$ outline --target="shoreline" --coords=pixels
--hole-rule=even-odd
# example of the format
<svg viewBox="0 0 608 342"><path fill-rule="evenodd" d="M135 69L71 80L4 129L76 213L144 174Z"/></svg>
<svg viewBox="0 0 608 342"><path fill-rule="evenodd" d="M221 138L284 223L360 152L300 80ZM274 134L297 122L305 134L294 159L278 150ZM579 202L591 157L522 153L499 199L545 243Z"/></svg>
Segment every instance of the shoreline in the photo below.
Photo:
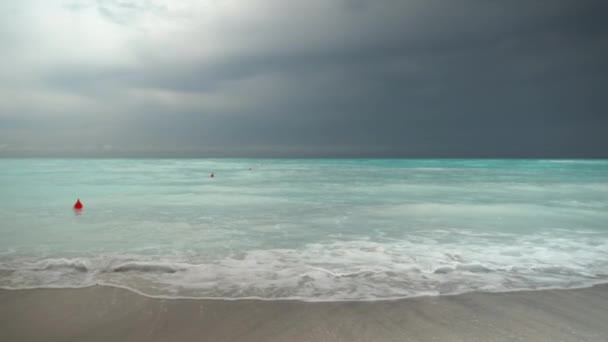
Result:
<svg viewBox="0 0 608 342"><path fill-rule="evenodd" d="M359 303L390 302L426 298L434 298L460 296L471 294L502 294L523 292L556 291L581 290L597 287L608 287L608 281L599 281L601 282L570 287L545 287L529 289L507 289L492 291L473 290L456 293L428 294L422 294L407 296L403 296L376 298L368 299L364 298L354 299L315 299L296 297L279 297L275 298L261 297L212 297L157 295L147 293L127 286L113 284L95 283L97 284L78 286L45 286L23 287L16 288L0 286L0 291L24 291L47 290L78 290L94 288L106 288L122 290L150 299L163 300L181 300L204 301L225 301L229 302L248 301L275 302L327 303Z"/></svg>
<svg viewBox="0 0 608 342"><path fill-rule="evenodd" d="M0 340L7 341L201 341L489 341L608 341L608 285L604 284L587 288L499 292L473 292L457 295L416 297L401 299L369 301L307 302L297 300L215 299L175 299L152 298L123 288L97 285L84 288L0 290Z"/></svg>

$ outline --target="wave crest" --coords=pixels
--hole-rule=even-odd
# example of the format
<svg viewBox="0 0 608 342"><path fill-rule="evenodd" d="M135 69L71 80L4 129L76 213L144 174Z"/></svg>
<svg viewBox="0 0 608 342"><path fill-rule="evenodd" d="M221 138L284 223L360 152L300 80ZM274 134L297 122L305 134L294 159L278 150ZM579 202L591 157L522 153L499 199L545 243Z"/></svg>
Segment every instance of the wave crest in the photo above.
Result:
<svg viewBox="0 0 608 342"><path fill-rule="evenodd" d="M172 274L185 269L184 267L179 267L175 265L163 263L157 263L135 262L129 262L112 267L110 271L119 273L124 272L136 272L159 273L168 273Z"/></svg>
<svg viewBox="0 0 608 342"><path fill-rule="evenodd" d="M48 259L36 263L33 269L42 270L55 270L68 269L73 271L82 272L87 272L89 269L88 263L86 261L79 259Z"/></svg>

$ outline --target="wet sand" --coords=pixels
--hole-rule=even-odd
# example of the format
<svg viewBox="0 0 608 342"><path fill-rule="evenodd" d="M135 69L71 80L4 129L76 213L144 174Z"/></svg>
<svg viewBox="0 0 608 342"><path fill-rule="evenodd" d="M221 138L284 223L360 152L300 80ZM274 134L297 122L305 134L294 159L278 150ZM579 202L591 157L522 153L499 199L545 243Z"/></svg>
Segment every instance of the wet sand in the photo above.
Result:
<svg viewBox="0 0 608 342"><path fill-rule="evenodd" d="M504 293L474 293L455 296L413 298L393 301L314 303L291 301L153 299L122 289L99 286L75 289L0 290L0 341L187 341L483 341L608 341L608 285L602 285L591 288L571 290L550 290Z"/></svg>

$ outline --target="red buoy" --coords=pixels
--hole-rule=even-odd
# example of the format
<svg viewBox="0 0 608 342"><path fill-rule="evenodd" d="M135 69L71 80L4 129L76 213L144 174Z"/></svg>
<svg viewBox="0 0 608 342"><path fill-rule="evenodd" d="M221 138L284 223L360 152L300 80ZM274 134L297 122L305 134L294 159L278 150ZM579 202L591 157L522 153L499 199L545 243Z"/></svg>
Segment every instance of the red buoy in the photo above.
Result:
<svg viewBox="0 0 608 342"><path fill-rule="evenodd" d="M212 174L211 172L210 177L210 178L214 178L215 177L213 172Z"/></svg>
<svg viewBox="0 0 608 342"><path fill-rule="evenodd" d="M82 209L83 207L82 202L81 204L80 199L77 199L77 200L73 207L75 208L73 209Z"/></svg>

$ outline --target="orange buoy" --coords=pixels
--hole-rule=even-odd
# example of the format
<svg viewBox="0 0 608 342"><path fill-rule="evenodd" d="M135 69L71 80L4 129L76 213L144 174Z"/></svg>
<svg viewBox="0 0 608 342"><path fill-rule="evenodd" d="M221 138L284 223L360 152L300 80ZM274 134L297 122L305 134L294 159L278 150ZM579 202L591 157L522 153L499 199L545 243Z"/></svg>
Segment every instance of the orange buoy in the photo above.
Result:
<svg viewBox="0 0 608 342"><path fill-rule="evenodd" d="M79 210L83 208L82 202L81 204L79 197L73 207L74 209L78 209Z"/></svg>
<svg viewBox="0 0 608 342"><path fill-rule="evenodd" d="M215 177L213 172L212 174L211 172L210 177L210 178L214 178Z"/></svg>

